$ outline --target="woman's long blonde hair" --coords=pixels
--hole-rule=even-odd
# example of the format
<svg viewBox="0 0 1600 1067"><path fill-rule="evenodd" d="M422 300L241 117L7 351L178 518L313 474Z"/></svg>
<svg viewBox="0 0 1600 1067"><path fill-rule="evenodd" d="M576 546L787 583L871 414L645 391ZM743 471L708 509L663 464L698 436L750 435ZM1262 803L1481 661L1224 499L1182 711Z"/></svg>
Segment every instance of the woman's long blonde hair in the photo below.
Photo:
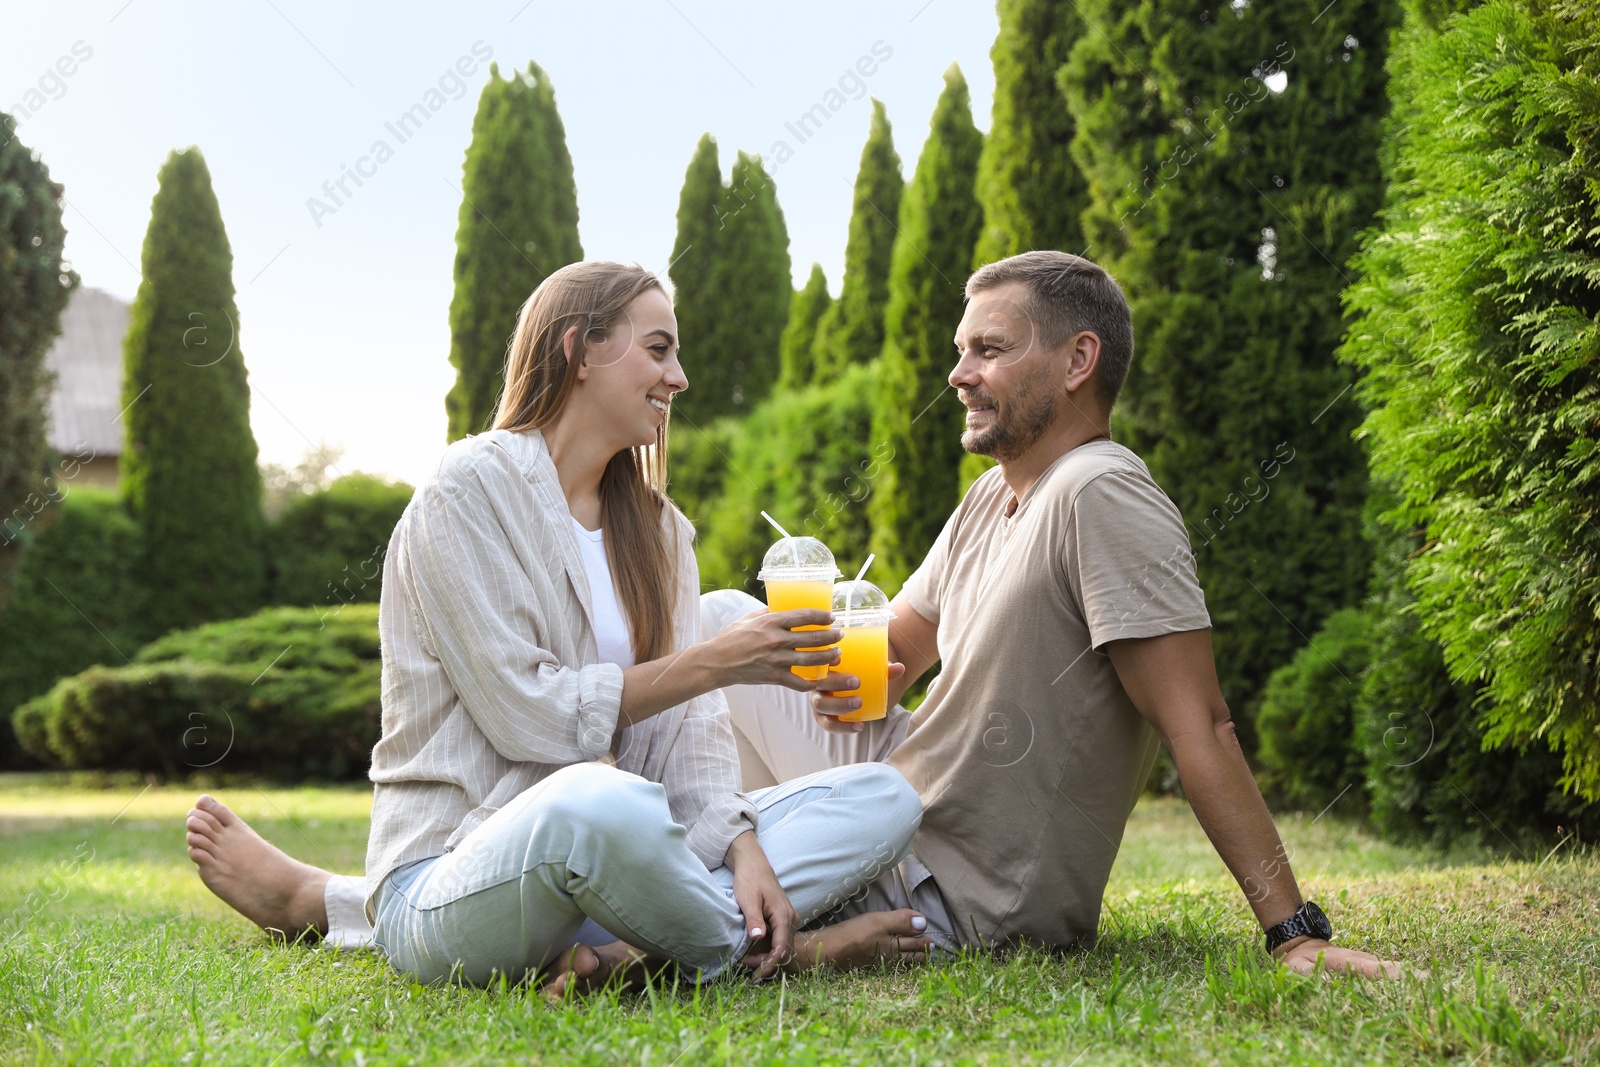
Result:
<svg viewBox="0 0 1600 1067"><path fill-rule="evenodd" d="M572 263L550 274L523 304L508 354L505 383L492 428L519 432L542 429L557 421L575 387L580 364L591 342L603 339L623 317L632 300L652 289L665 292L658 277L640 267L602 261ZM601 476L599 492L609 568L620 601L629 622L634 659L640 663L670 654L674 646L673 617L678 586L677 543L668 545L661 520L666 499L667 422L663 420L653 446L628 448L613 456ZM574 325L578 328L573 359L566 359L562 338Z"/></svg>

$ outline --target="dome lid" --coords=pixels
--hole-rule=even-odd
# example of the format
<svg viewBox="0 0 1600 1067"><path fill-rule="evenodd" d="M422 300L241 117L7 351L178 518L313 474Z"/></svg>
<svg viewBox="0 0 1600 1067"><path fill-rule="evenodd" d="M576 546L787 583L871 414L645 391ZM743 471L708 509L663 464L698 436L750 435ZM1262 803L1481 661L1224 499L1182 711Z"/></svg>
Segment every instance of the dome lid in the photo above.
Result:
<svg viewBox="0 0 1600 1067"><path fill-rule="evenodd" d="M873 583L863 580L837 582L833 587L832 606L836 627L866 625L884 625L895 616L890 607L889 598Z"/></svg>
<svg viewBox="0 0 1600 1067"><path fill-rule="evenodd" d="M786 580L832 581L841 575L830 550L818 539L807 536L792 536L778 539L767 551L758 578L763 581Z"/></svg>

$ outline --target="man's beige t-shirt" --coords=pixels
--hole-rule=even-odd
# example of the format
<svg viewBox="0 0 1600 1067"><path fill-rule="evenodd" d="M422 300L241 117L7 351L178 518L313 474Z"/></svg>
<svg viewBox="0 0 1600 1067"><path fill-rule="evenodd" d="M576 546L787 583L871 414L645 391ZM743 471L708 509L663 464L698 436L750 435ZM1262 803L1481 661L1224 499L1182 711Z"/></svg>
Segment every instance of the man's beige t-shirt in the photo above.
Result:
<svg viewBox="0 0 1600 1067"><path fill-rule="evenodd" d="M1123 689L1104 647L1110 641L1207 628L1210 623L1182 516L1134 453L1111 441L1096 441L1064 453L1017 502L997 467L973 485L902 592L916 611L937 624L942 669L911 721L910 735L889 759L919 792L926 809L914 849L937 880L962 943L994 945L1025 939L1060 948L1093 941L1104 891L1126 822L1154 761L1158 741Z"/></svg>

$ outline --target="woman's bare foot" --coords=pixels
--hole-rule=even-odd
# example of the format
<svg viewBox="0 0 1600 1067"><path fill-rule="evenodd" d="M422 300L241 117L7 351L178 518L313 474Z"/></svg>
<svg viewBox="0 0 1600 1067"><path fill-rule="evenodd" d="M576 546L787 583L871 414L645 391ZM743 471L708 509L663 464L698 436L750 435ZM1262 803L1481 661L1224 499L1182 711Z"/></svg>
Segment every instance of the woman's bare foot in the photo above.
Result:
<svg viewBox="0 0 1600 1067"><path fill-rule="evenodd" d="M292 939L307 933L326 934L328 921L324 896L329 872L298 862L265 840L220 801L202 793L186 818L188 852L206 886L219 898L264 930Z"/></svg>
<svg viewBox="0 0 1600 1067"><path fill-rule="evenodd" d="M597 947L579 944L571 947L542 975L542 989L547 1000L560 1001L570 992L578 996L602 988L615 981L621 989L643 988L650 976L667 967L667 963L620 941Z"/></svg>
<svg viewBox="0 0 1600 1067"><path fill-rule="evenodd" d="M797 932L791 958L782 968L789 973L796 973L822 966L850 969L871 965L880 961L908 963L923 963L933 942L921 932L927 927L925 919L913 910L868 912L819 930Z"/></svg>

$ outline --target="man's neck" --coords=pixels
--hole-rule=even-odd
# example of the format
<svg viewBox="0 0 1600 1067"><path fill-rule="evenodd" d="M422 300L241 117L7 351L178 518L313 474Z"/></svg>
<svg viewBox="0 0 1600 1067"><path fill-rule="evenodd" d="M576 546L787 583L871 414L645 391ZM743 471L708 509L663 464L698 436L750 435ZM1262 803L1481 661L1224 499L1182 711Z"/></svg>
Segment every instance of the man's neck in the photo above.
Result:
<svg viewBox="0 0 1600 1067"><path fill-rule="evenodd" d="M1103 423L1097 424L1081 419L1062 419L1024 454L1016 459L1000 461L1002 475L1019 503L1028 491L1054 462L1069 451L1095 440L1109 439L1109 426Z"/></svg>

